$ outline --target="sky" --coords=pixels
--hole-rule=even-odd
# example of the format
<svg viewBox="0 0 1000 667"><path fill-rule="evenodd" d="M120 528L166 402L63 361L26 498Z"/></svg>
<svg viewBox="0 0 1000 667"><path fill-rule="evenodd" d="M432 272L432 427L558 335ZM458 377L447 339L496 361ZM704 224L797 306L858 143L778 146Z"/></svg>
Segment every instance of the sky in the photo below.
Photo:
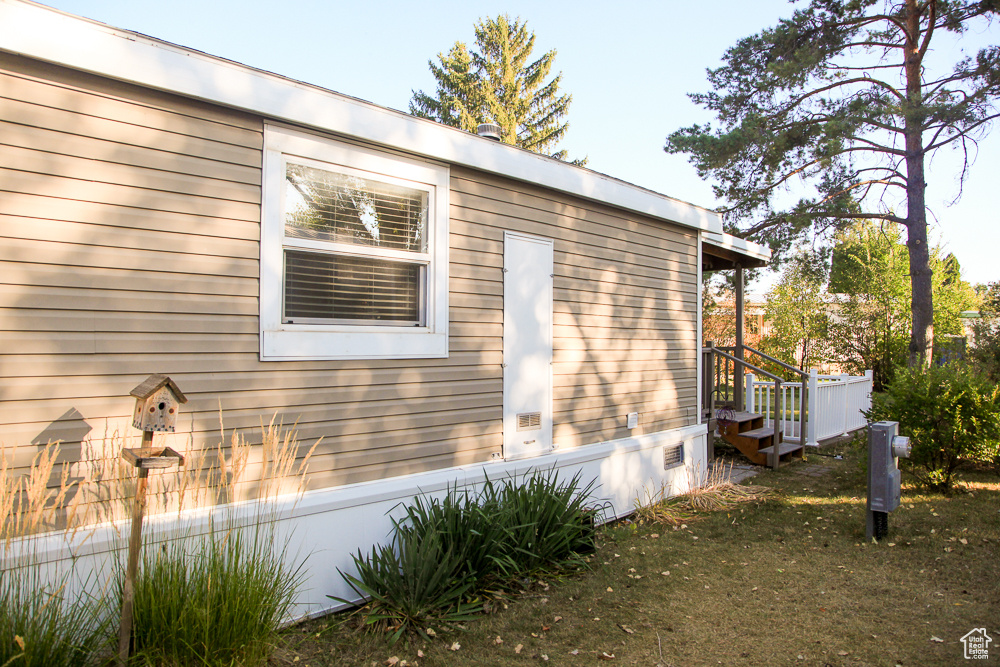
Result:
<svg viewBox="0 0 1000 667"><path fill-rule="evenodd" d="M536 36L535 54L557 50L554 70L562 73L561 90L573 96L566 139L560 144L572 159L587 156L589 168L682 200L710 208L718 206L709 182L702 181L684 156L664 153L665 137L678 128L711 121L712 116L689 100L686 93L708 91L705 69L719 66L724 52L740 38L775 24L779 18L790 16L794 6L783 0L718 0L708 3L687 0L555 1L430 0L426 2L315 0L46 0L45 5L313 84L390 108L406 111L414 89L433 93L436 87L427 63L459 41L474 43L473 25L481 18L506 14L524 19ZM972 171L959 192L956 155L948 150L931 160L928 171L931 238L959 258L965 278L973 283L999 281L1000 208L994 204L1000 182L1000 125L979 145ZM935 56L945 59L1000 40L1000 24L966 34L958 44L942 44ZM754 291L762 291L772 280L765 276Z"/></svg>

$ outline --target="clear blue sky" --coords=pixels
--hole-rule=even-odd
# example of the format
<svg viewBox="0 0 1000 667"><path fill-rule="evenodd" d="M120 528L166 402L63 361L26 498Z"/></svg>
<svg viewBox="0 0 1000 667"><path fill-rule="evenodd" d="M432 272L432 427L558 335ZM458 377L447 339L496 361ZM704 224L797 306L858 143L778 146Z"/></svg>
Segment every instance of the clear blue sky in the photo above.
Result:
<svg viewBox="0 0 1000 667"><path fill-rule="evenodd" d="M677 128L712 119L687 99L686 93L707 90L705 68L718 66L724 50L738 39L771 25L793 10L784 0L650 1L505 2L464 0L417 2L301 0L47 0L49 6L301 80L404 112L414 89L435 90L426 62L458 41L473 42L473 24L481 17L505 13L525 19L536 35L536 53L557 49L555 69L563 73L562 89L573 95L568 136L562 145L572 157L588 156L590 168L701 206L716 206L710 185L701 181L684 157L664 154L664 137ZM933 210L932 236L959 258L966 278L973 282L1000 281L1000 264L995 247L1000 240L1000 209L994 202L1000 189L1000 127L983 143L959 204L949 205L958 193L953 156L941 155L930 165L928 200ZM959 48L1000 41L1000 25L965 37Z"/></svg>

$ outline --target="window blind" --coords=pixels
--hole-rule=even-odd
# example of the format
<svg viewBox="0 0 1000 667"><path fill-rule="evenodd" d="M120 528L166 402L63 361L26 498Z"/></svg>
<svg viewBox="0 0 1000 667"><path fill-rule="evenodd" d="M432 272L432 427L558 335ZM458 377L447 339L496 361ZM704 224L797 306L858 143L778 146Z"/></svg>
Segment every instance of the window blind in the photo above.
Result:
<svg viewBox="0 0 1000 667"><path fill-rule="evenodd" d="M421 304L425 269L422 264L391 261L376 258L360 257L285 249L285 264L284 321L290 323L297 321L348 321L355 324L366 322L423 325L423 315Z"/></svg>

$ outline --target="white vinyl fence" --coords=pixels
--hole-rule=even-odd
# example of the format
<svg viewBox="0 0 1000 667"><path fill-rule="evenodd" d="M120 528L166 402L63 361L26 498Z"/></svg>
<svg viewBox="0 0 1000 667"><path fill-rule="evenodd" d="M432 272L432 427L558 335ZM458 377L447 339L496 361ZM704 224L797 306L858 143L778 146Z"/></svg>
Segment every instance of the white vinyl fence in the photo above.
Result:
<svg viewBox="0 0 1000 667"><path fill-rule="evenodd" d="M816 446L820 440L839 435L844 435L866 426L867 422L863 412L871 409L872 371L866 371L865 376L835 375L821 375L813 368L808 379L806 444ZM801 398L802 382L788 382L781 385L783 415L782 428L786 440L802 441ZM774 406L774 382L758 379L752 374L746 374L745 379L746 385L746 410L764 415L766 427L773 424Z"/></svg>

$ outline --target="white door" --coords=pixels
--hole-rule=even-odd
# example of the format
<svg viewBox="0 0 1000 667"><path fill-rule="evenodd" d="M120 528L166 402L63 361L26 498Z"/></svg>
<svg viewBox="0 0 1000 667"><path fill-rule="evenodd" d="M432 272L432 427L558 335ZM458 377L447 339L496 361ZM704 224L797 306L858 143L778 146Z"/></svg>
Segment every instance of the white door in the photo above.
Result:
<svg viewBox="0 0 1000 667"><path fill-rule="evenodd" d="M552 353L553 241L505 231L504 244L503 410L504 430L504 457L508 460L536 456L552 450Z"/></svg>

